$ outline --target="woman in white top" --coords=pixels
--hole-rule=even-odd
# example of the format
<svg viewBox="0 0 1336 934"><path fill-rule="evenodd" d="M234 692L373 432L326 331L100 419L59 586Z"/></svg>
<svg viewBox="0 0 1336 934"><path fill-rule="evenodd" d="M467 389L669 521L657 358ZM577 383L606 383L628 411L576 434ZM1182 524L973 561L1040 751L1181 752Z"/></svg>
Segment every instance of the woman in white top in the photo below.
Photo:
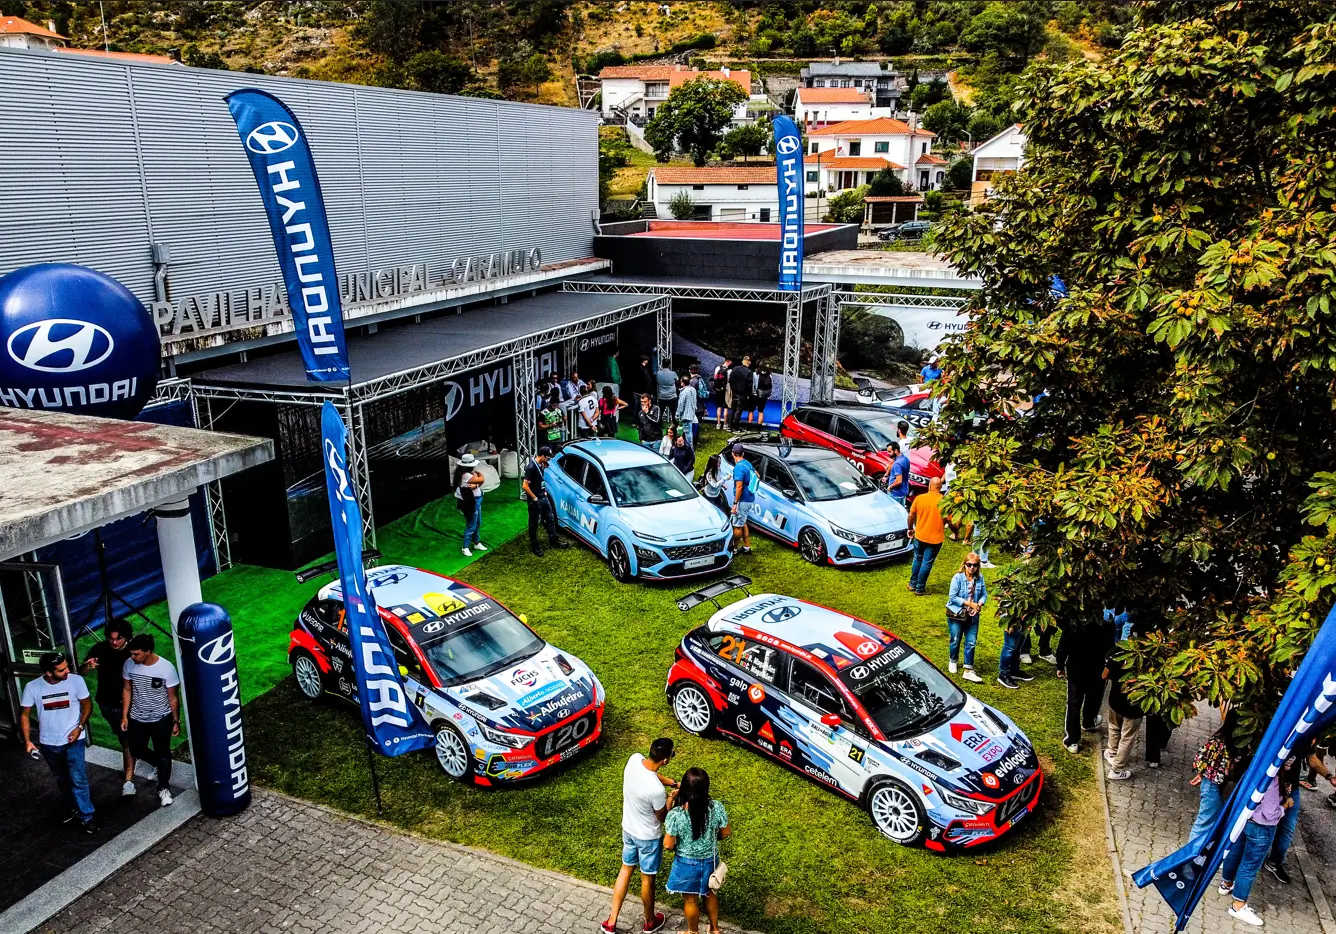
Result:
<svg viewBox="0 0 1336 934"><path fill-rule="evenodd" d="M723 485L726 479L721 469L721 457L718 453L709 457L700 481L701 491L706 499L726 512L728 511L723 494Z"/></svg>

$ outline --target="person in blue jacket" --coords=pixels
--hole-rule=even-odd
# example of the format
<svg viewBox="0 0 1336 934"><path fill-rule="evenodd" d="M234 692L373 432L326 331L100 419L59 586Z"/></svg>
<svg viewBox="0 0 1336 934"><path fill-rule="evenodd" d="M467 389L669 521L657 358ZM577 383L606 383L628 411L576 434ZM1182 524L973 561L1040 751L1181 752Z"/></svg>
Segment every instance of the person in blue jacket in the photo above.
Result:
<svg viewBox="0 0 1336 934"><path fill-rule="evenodd" d="M949 673L957 673L962 640L964 644L964 666L963 679L979 684L983 680L974 670L974 655L981 609L987 599L987 590L980 567L980 556L972 551L965 558L959 570L953 577L950 585L946 611L949 634Z"/></svg>

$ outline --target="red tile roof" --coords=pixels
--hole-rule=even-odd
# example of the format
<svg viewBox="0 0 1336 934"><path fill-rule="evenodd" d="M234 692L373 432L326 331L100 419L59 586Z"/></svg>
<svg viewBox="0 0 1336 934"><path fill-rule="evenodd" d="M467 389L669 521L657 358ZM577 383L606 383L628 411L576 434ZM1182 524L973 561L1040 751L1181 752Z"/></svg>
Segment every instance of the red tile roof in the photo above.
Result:
<svg viewBox="0 0 1336 934"><path fill-rule="evenodd" d="M808 136L863 136L886 135L909 135L912 131L914 135L929 138L935 137L934 133L921 128L911 130L907 123L899 120L884 117L865 120L842 121L809 131Z"/></svg>
<svg viewBox="0 0 1336 934"><path fill-rule="evenodd" d="M718 80L730 80L737 84L750 94L751 86L751 76L748 70L732 70L728 76L719 71L702 71L682 68L674 65L625 65L623 66L606 66L598 75L599 80L618 79L637 79L643 81L667 81L673 88L697 78L706 77Z"/></svg>
<svg viewBox="0 0 1336 934"><path fill-rule="evenodd" d="M944 165L949 164L947 160L935 154L929 153L924 153L916 161L916 165Z"/></svg>
<svg viewBox="0 0 1336 934"><path fill-rule="evenodd" d="M66 47L56 50L62 53L93 57L100 57L124 61L170 64L180 64L170 56L144 53L136 53L109 51L98 49L70 48Z"/></svg>
<svg viewBox="0 0 1336 934"><path fill-rule="evenodd" d="M651 169L658 183L665 184L777 184L776 169L772 166L748 167L737 167L723 166L701 167L656 166Z"/></svg>
<svg viewBox="0 0 1336 934"><path fill-rule="evenodd" d="M807 165L815 165L819 163L822 167L840 170L878 170L888 167L895 170L900 170L905 167L882 157L860 157L838 156L829 150L818 154L810 154L804 158Z"/></svg>
<svg viewBox="0 0 1336 934"><path fill-rule="evenodd" d="M35 24L16 16L0 16L0 34L9 34L20 35L25 34L64 40L68 38L51 30Z"/></svg>
<svg viewBox="0 0 1336 934"><path fill-rule="evenodd" d="M868 103L870 99L869 93L860 88L809 88L803 87L796 90L798 97L804 104L823 103Z"/></svg>

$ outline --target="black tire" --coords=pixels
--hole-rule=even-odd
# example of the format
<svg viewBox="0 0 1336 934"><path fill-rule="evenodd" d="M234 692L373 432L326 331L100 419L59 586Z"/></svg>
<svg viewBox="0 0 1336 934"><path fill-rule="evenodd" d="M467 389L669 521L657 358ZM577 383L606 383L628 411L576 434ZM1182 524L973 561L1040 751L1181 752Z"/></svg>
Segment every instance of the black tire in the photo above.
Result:
<svg viewBox="0 0 1336 934"><path fill-rule="evenodd" d="M629 554L620 540L614 537L609 541L607 560L610 572L615 580L620 583L629 583L633 578Z"/></svg>
<svg viewBox="0 0 1336 934"><path fill-rule="evenodd" d="M717 713L706 691L696 683L686 680L676 688L672 695L672 705L675 718L681 727L687 732L697 736L707 736L713 734L717 720Z"/></svg>
<svg viewBox="0 0 1336 934"><path fill-rule="evenodd" d="M905 783L893 778L885 778L876 781L866 794L865 805L877 830L893 841L905 846L914 846L920 844L927 832L928 824L926 813L917 796Z"/></svg>
<svg viewBox="0 0 1336 934"><path fill-rule="evenodd" d="M439 721L433 727L436 737L433 754L436 763L447 776L457 781L467 783L471 782L474 774L474 759L468 743L458 729L451 723Z"/></svg>
<svg viewBox="0 0 1336 934"><path fill-rule="evenodd" d="M323 675L316 660L312 654L304 649L295 649L292 654L290 660L299 691L308 701L317 702L322 699L326 689Z"/></svg>
<svg viewBox="0 0 1336 934"><path fill-rule="evenodd" d="M823 566L827 563L828 553L824 539L814 527L806 527L800 533L798 541L799 551L803 559L814 565Z"/></svg>

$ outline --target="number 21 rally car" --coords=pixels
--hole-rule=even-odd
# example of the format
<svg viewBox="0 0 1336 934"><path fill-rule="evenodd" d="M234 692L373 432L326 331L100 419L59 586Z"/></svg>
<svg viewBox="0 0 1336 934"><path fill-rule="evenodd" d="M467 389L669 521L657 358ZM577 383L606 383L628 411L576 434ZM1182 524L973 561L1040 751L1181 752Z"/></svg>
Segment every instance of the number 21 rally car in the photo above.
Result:
<svg viewBox="0 0 1336 934"><path fill-rule="evenodd" d="M599 741L606 692L583 661L550 645L492 597L454 579L402 565L390 565L367 572L367 585L397 660L406 696L417 705L435 733L435 758L444 772L456 780L487 786L530 778ZM340 581L326 584L300 613L290 634L289 657L300 692L313 701L328 693L358 704Z"/></svg>
<svg viewBox="0 0 1336 934"><path fill-rule="evenodd" d="M967 695L908 644L879 626L808 602L777 594L750 595L716 611L706 624L688 632L678 649L665 686L677 721L696 736L717 733L755 750L867 808L878 831L896 842L941 851L970 847L1000 838L1028 816L1038 804L1044 777L1029 739L1004 714ZM751 583L739 575L680 598L679 607L686 611Z"/></svg>

